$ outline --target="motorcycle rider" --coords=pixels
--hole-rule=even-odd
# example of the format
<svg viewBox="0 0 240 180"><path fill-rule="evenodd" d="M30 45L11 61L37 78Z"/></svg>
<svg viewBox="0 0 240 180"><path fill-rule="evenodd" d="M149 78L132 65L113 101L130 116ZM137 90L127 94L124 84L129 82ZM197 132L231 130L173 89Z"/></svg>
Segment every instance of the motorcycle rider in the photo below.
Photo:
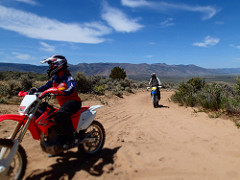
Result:
<svg viewBox="0 0 240 180"><path fill-rule="evenodd" d="M71 119L71 115L75 114L81 107L82 103L80 98L77 93L75 89L75 81L68 69L67 60L64 56L60 55L54 55L46 59L40 62L43 64L44 63L48 63L49 67L48 71L47 72L49 78L54 77L50 80L44 85L36 89L35 91L42 92L52 87L56 87L60 84L61 84L61 88L57 88L60 89L65 94L57 96L56 97L59 105L61 106L58 111L57 110L55 121L61 126L61 130L63 135L63 148L70 148L72 145L74 140L73 133L75 131L72 124ZM35 90L33 89L32 93Z"/></svg>
<svg viewBox="0 0 240 180"><path fill-rule="evenodd" d="M158 98L160 101L160 91L158 86L162 85L161 84L161 83L160 79L156 76L156 73L152 73L151 76L151 78L149 82L149 86L152 87L157 87L156 93L157 91Z"/></svg>

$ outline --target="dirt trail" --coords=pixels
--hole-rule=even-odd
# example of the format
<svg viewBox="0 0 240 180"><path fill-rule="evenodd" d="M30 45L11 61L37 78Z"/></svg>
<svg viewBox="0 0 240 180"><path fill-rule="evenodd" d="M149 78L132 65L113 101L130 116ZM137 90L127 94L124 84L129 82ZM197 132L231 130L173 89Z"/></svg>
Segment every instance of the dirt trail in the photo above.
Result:
<svg viewBox="0 0 240 180"><path fill-rule="evenodd" d="M240 179L240 131L230 120L226 120L219 118L209 118L207 114L200 112L196 113L190 108L181 107L167 100L173 92L162 92L162 98L160 103L164 107L153 108L149 92L138 92L137 94L131 95L114 102L110 101L108 106L98 109L97 118L104 126L106 130L106 142L103 150L100 156L88 159L83 157L78 157L76 152L68 152L65 157L48 158L46 154L41 151L38 142L32 140L29 134L24 140L23 145L28 155L29 164L26 173L25 179L72 179L76 180L81 179L110 179L121 179L125 180L140 179L195 180L212 179L210 180ZM95 104L97 102L87 102L83 105Z"/></svg>

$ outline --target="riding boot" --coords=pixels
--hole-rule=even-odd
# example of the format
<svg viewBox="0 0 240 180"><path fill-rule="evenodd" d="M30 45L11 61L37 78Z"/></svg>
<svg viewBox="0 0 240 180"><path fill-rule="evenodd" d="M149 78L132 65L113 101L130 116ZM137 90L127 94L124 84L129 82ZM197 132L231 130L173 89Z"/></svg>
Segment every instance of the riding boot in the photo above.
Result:
<svg viewBox="0 0 240 180"><path fill-rule="evenodd" d="M75 139L73 134L69 135L71 134L68 134L64 136L64 139L65 141L63 145L63 149L68 149L73 147L74 145L74 141Z"/></svg>

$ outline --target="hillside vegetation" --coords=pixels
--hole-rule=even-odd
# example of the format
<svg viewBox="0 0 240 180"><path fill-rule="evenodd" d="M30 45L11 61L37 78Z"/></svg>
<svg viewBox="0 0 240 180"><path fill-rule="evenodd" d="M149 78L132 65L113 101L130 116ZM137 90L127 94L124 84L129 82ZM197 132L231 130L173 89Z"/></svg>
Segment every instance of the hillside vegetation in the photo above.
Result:
<svg viewBox="0 0 240 180"><path fill-rule="evenodd" d="M212 82L207 84L204 79L198 78L193 78L185 82L181 83L178 87L175 93L171 96L171 100L180 104L184 106L199 107L204 109L202 110L208 110L218 112L217 114L222 113L226 113L229 115L238 115L240 112L240 82L237 78L235 84L223 83L218 83Z"/></svg>
<svg viewBox="0 0 240 180"><path fill-rule="evenodd" d="M119 96L117 97L122 97L123 93L125 92L129 93L133 93L135 89L146 87L146 82L135 81L127 78L121 79L117 79L109 78L102 76L95 75L91 76L87 76L81 72L77 72L74 76L76 85L76 89L78 93L82 93L100 95L104 95L106 91L110 91L114 95ZM0 103L15 103L13 97L17 95L19 91L27 91L34 87L39 87L45 84L48 80L46 75L34 73L30 73L14 72L11 71L7 72L0 72Z"/></svg>

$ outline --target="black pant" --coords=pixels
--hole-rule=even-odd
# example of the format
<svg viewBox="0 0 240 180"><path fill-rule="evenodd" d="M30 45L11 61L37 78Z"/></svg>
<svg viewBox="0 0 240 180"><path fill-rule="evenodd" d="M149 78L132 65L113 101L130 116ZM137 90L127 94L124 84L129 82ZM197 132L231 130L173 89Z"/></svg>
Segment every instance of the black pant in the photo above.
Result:
<svg viewBox="0 0 240 180"><path fill-rule="evenodd" d="M71 119L71 116L77 112L81 107L82 103L78 101L71 100L64 103L59 109L56 114L56 122L60 124L62 132L65 135L72 135L75 130L74 130Z"/></svg>

